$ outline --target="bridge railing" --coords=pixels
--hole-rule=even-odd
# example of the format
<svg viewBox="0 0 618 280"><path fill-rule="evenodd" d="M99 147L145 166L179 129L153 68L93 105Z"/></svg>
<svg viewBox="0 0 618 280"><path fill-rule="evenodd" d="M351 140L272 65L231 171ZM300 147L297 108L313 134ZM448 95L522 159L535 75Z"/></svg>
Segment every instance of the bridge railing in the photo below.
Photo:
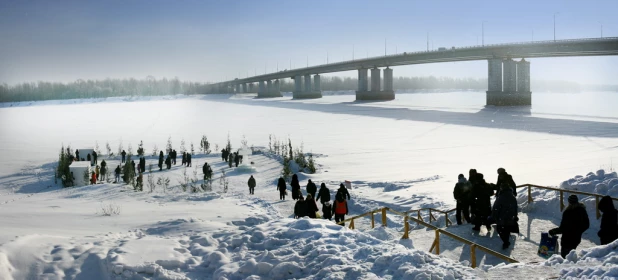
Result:
<svg viewBox="0 0 618 280"><path fill-rule="evenodd" d="M375 226L375 213L381 213L381 222L383 227L387 227L387 212L390 212L399 216L403 217L404 229L404 233L401 239L409 239L409 233L410 229L409 224L410 220L418 224L435 231L435 238L429 251L437 255L440 255L440 235L444 235L462 243L470 246L470 261L472 269L477 267L476 255L477 249L502 260L509 263L517 263L518 261L510 257L478 244L459 236L419 219L409 216L409 212L401 212L385 207L358 215L340 222L338 224L342 225L346 222L349 222L349 229L355 229L355 220L367 216L371 216L371 225L373 229Z"/></svg>

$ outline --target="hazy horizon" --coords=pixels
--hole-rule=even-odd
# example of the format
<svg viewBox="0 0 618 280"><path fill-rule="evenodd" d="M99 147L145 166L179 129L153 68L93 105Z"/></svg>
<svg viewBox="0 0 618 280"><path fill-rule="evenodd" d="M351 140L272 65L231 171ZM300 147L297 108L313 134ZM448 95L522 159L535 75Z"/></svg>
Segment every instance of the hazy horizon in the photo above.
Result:
<svg viewBox="0 0 618 280"><path fill-rule="evenodd" d="M0 83L14 84L39 81L68 83L77 80L98 80L124 78L166 77L195 82L215 82L280 70L320 64L331 62L384 55L385 47L388 54L426 50L429 36L429 48L482 45L482 25L484 21L484 44L530 41L553 40L553 17L556 12L556 39L601 37L601 25L604 37L618 37L617 1L605 0L592 3L577 1L521 1L507 4L484 1L453 2L395 1L384 3L368 1L322 1L302 2L268 1L263 2L241 1L212 2L122 1L89 2L73 1L4 1L0 3L0 35L3 39L0 49ZM530 59L532 80L561 80L594 85L615 85L618 68L618 56L598 57L544 58ZM469 62L441 63L394 67L394 76L419 77L487 78L487 64L484 60ZM328 74L334 76L357 76L355 71Z"/></svg>

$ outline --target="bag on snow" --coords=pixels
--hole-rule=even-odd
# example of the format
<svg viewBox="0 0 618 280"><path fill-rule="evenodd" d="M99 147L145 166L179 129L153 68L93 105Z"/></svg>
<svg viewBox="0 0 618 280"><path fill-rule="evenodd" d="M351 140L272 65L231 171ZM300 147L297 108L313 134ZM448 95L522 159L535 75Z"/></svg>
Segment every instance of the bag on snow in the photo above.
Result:
<svg viewBox="0 0 618 280"><path fill-rule="evenodd" d="M550 236L548 232L544 232L542 233L541 234L541 240L539 245L538 252L539 256L546 258L546 259L550 257L554 254L558 254L559 252L559 248L558 237L556 236Z"/></svg>
<svg viewBox="0 0 618 280"><path fill-rule="evenodd" d="M316 217L317 219L321 219L322 217L322 216L317 210L316 213Z"/></svg>

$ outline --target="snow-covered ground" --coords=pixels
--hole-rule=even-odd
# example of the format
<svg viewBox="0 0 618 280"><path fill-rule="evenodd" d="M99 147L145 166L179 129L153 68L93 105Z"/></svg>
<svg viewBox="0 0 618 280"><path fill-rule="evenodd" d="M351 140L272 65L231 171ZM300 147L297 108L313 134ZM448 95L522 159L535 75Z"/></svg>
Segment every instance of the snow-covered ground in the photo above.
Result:
<svg viewBox="0 0 618 280"><path fill-rule="evenodd" d="M333 193L342 180L353 181L350 216L385 206L402 211L428 207L453 209L452 189L458 174L475 167L491 182L495 181L497 167L505 167L518 184L530 183L618 195L618 181L611 165L618 155L618 112L610 106L618 101L616 93L558 94L533 94L533 106L529 110L484 107L484 93L470 92L426 94L398 94L396 101L356 103L352 94L328 95L321 99L297 101L287 97L271 99L253 99L253 95L181 96L55 101L2 104L0 115L0 229L0 279L221 279L276 279L299 278L316 279L429 278L452 279L466 278L587 277L618 276L617 243L596 247L598 223L594 215L594 199L583 198L592 221L578 252L564 261L557 256L547 261L535 255L541 232L556 226L561 218L556 193L535 190L535 203L527 206L525 190L519 191L521 235L513 236L514 246L504 252L523 263L507 266L491 256L478 255L479 269L469 269L469 248L442 236L440 257L427 252L433 241L433 232L414 227L409 241L401 241L402 218L389 215L389 228L368 229L369 219L358 219L356 232L322 220L293 220L293 200L279 201L275 183L281 171L281 162L261 153L251 158L257 171L249 173L227 168L216 151L210 155L196 154L192 167L182 167L179 161L171 170L153 171L154 176L171 178L171 188L137 192L124 185L108 183L64 190L53 184L53 170L61 144L90 149L97 142L103 152L108 141L116 154L119 141L135 150L142 139L148 155L156 144L161 150L170 136L177 151L182 139L198 148L202 134L221 149L229 134L233 147L239 147L243 136L255 147L267 147L270 133L280 139L289 137L296 148L303 142L305 152L314 152L320 168L316 174L300 174L301 186L311 179L317 183L325 182ZM178 185L186 168L187 176L201 178L201 166L208 161L215 171L214 192L183 193ZM499 251L501 242L494 230L472 234L469 225L449 227L449 231ZM249 195L246 183L250 173L258 180L255 195ZM231 188L224 194L218 181L224 169ZM120 215L103 216L102 207L118 207ZM101 156L112 169L119 164L118 159ZM573 177L603 168L607 173ZM147 157L147 165L156 166L156 157Z"/></svg>

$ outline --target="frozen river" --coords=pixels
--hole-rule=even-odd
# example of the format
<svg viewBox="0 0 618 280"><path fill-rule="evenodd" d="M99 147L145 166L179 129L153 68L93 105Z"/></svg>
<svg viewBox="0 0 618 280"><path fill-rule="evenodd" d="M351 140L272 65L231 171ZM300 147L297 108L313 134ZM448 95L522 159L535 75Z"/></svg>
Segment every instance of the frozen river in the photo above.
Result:
<svg viewBox="0 0 618 280"><path fill-rule="evenodd" d="M107 141L116 153L121 138L126 150L130 143L135 151L140 140L144 140L145 148L150 154L155 144L162 149L170 136L177 150L183 138L189 148L191 141L198 150L200 137L206 134L211 142L224 146L228 132L233 144L237 148L244 134L250 145L267 146L269 133L281 138L291 137L294 146L304 142L304 151L324 155L316 159L323 167L317 177L324 180L411 181L439 175L439 182L454 182L458 174L474 167L485 174L489 181L495 181L497 167L503 167L512 174L518 184L529 183L556 185L576 174L583 174L604 167L608 169L618 157L618 93L589 93L567 94L533 93L533 107L526 109L484 107L485 94L481 92L453 92L427 94L397 94L396 100L387 102L356 103L353 95L330 95L321 99L297 101L287 97L271 99L257 99L244 95L173 97L132 100L115 99L90 101L64 101L24 104L0 108L0 176L33 169L57 159L58 150L63 143L74 148L94 147L96 140L104 154Z"/></svg>

